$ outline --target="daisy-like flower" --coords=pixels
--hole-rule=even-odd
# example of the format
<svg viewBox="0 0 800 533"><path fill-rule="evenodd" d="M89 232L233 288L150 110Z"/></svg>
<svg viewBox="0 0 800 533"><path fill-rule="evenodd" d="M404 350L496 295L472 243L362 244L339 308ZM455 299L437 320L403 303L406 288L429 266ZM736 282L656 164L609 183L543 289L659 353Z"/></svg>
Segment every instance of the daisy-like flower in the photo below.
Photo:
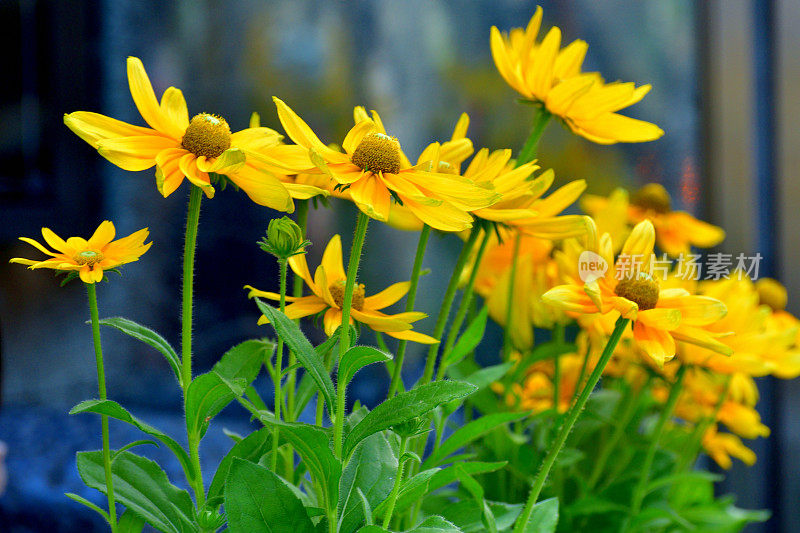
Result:
<svg viewBox="0 0 800 533"><path fill-rule="evenodd" d="M655 231L651 222L646 220L635 226L622 248L622 252L615 262L612 251L614 247L609 235L605 234L595 243L590 242L574 268L579 275L567 274L569 284L557 286L545 293L542 299L549 304L573 314L605 314L614 312L634 321L633 336L635 343L660 366L675 356L677 340L692 343L720 353L730 355L730 348L714 339L700 328L716 322L725 316L727 309L721 301L707 296L693 295L683 288L661 288L650 272L653 261L653 249L655 241Z"/></svg>
<svg viewBox="0 0 800 533"><path fill-rule="evenodd" d="M581 200L581 207L588 214L602 219L603 223L598 222L599 226L608 225L611 231L623 231L619 224L636 224L646 219L650 219L656 229L657 246L664 252L673 257L691 253L691 247L707 248L715 246L725 239L725 231L721 228L699 220L685 211L672 211L670 195L662 185L653 183L644 186L628 198L624 191L618 189L607 198L594 195L585 195Z"/></svg>
<svg viewBox="0 0 800 533"><path fill-rule="evenodd" d="M145 244L149 232L147 228L138 231L126 237L114 241L115 228L112 222L105 220L88 240L80 237L70 237L65 241L48 228L42 228L42 235L45 241L55 252L48 249L43 245L33 239L20 236L21 240L33 246L50 257L44 260L34 260L22 258L12 258L9 262L28 265L30 269L48 268L67 272L76 271L84 283L93 283L101 281L104 275L104 270L112 269L124 264L136 261L150 248L152 242Z"/></svg>
<svg viewBox="0 0 800 533"><path fill-rule="evenodd" d="M616 82L607 84L598 73L581 73L581 67L588 47L584 41L578 40L561 49L561 30L557 27L551 28L541 42L536 41L542 23L542 10L538 6L525 31L516 27L506 37L493 25L490 40L492 54L496 67L506 82L523 97L541 106L548 112L562 119L573 132L597 143L608 144L619 142L642 142L654 140L662 136L664 132L654 124L621 115L616 112L640 101L650 90L650 84L636 88L633 83Z"/></svg>
<svg viewBox="0 0 800 533"><path fill-rule="evenodd" d="M338 188L346 188L352 200L360 210L370 217L384 222L388 221L393 198L404 205L418 218L432 227L444 231L460 231L471 227L473 221L469 211L489 206L499 198L493 190L478 186L459 175L427 171L438 168L438 161L427 162L414 167L403 153L396 138L387 135L379 115L373 111L371 118L359 121L347 134L342 143L344 153L332 149L321 142L308 125L281 100L274 97L280 120L287 134L294 142L308 150L317 169L296 169L299 173L324 172L335 182Z"/></svg>
<svg viewBox="0 0 800 533"><path fill-rule="evenodd" d="M97 113L80 111L64 115L65 124L113 164L130 171L140 171L156 166L156 185L162 196L167 197L179 187L185 178L202 189L209 198L215 196L209 173L223 174L245 192L255 203L290 213L294 209L291 192L271 171L284 165L275 157L290 156L290 161L305 155L301 153L290 153L296 149L279 145L281 136L271 129L256 127L233 133L225 119L214 114L200 113L190 120L185 100L181 91L174 87L169 87L158 102L141 60L130 56L127 61L127 71L131 95L142 117L150 127L135 126Z"/></svg>
<svg viewBox="0 0 800 533"><path fill-rule="evenodd" d="M301 297L285 297L290 304L285 307L285 314L290 318L295 319L324 312L323 321L325 332L331 337L342 322L342 308L347 277L343 266L341 241L339 235L334 235L325 249L321 263L312 278L304 254L294 256L289 259L289 264L293 271L304 280L313 294ZM355 284L350 317L351 325L356 321L365 324L375 331L397 338L430 345L439 341L431 337L411 330L412 323L428 316L420 312L405 312L392 315L388 315L380 311L400 300L409 291L410 281L395 284L372 296L366 296L364 284ZM262 297L274 300L280 300L280 294L262 291L246 285L250 289L249 297ZM269 321L262 315L258 323L263 325Z"/></svg>

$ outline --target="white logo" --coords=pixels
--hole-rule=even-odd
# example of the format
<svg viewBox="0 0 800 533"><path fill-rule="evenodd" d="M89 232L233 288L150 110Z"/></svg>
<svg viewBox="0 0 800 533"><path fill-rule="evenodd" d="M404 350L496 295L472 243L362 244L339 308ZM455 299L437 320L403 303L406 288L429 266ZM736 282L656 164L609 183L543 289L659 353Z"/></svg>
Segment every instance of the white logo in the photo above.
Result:
<svg viewBox="0 0 800 533"><path fill-rule="evenodd" d="M590 283L603 277L608 269L608 263L603 257L591 251L585 251L580 254L578 262L579 278L585 283Z"/></svg>

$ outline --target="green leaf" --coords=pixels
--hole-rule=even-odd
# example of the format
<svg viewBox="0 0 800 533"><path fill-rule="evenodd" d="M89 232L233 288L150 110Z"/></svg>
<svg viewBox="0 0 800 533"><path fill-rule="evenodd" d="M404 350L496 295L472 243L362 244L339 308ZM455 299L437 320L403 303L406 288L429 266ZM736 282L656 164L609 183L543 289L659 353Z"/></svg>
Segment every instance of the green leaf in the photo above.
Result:
<svg viewBox="0 0 800 533"><path fill-rule="evenodd" d="M331 447L331 439L329 433L321 428L307 424L297 423L279 422L280 429L279 436L291 444L320 485L325 487L326 508L331 504L338 501L339 485L342 472L342 464L333 454Z"/></svg>
<svg viewBox="0 0 800 533"><path fill-rule="evenodd" d="M483 533L487 529L483 522L484 508L473 500L467 499L458 501L449 505L440 512L457 526L465 533ZM499 531L510 531L522 508L523 504L512 504L493 502L486 502L494 517Z"/></svg>
<svg viewBox="0 0 800 533"><path fill-rule="evenodd" d="M367 365L375 363L388 361L393 359L391 355L383 352L374 347L368 346L352 346L344 355L339 365L338 375L338 379L343 380L345 388L359 369Z"/></svg>
<svg viewBox="0 0 800 533"><path fill-rule="evenodd" d="M117 533L141 533L144 527L144 521L142 518L131 511L126 509L118 521Z"/></svg>
<svg viewBox="0 0 800 533"><path fill-rule="evenodd" d="M136 440L124 446L115 452L115 454L111 455L111 461L113 462L116 456L121 452L126 451L138 446L150 444L155 446L157 449L160 445L156 442L151 440Z"/></svg>
<svg viewBox="0 0 800 533"><path fill-rule="evenodd" d="M109 400L88 400L78 404L70 410L69 414L85 413L89 412L107 416L130 424L136 427L141 431L159 440L163 443L173 452L180 462L182 467L188 478L194 478L194 469L187 453L177 442L165 433L133 416L124 408L116 402Z"/></svg>
<svg viewBox="0 0 800 533"><path fill-rule="evenodd" d="M462 530L452 523L439 516L432 516L427 518L413 529L407 533L462 533Z"/></svg>
<svg viewBox="0 0 800 533"><path fill-rule="evenodd" d="M537 503L534 505L532 513L524 529L524 533L554 533L559 519L559 506L558 499L554 497Z"/></svg>
<svg viewBox="0 0 800 533"><path fill-rule="evenodd" d="M154 331L146 327L128 319L121 317L113 317L99 320L99 324L113 327L120 331L149 345L157 350L166 358L172 369L179 383L182 383L181 376L181 362L179 356L169 343L160 335Z"/></svg>
<svg viewBox="0 0 800 533"><path fill-rule="evenodd" d="M646 495L658 489L678 481L684 482L689 481L705 481L712 482L721 481L725 477L720 475L704 471L688 471L662 477L651 481L647 486L645 493Z"/></svg>
<svg viewBox="0 0 800 533"><path fill-rule="evenodd" d="M393 513L400 513L413 503L420 499L429 492L429 485L432 478L440 469L436 468L423 471L402 482ZM388 506L388 499L386 499L374 509L373 513L376 518L382 518L386 511Z"/></svg>
<svg viewBox="0 0 800 533"><path fill-rule="evenodd" d="M498 413L487 415L472 421L457 430L445 441L427 458L423 464L423 469L440 465L448 456L499 426L524 418L528 414L524 412L520 413Z"/></svg>
<svg viewBox="0 0 800 533"><path fill-rule="evenodd" d="M443 356L442 364L446 368L461 361L466 356L475 349L482 339L484 335L488 314L488 306L484 306L476 317L470 323L451 350Z"/></svg>
<svg viewBox="0 0 800 533"><path fill-rule="evenodd" d="M236 532L260 533L313 533L315 529L302 503L282 480L268 469L239 458L234 458L227 477L224 490L226 513L230 530Z"/></svg>
<svg viewBox="0 0 800 533"><path fill-rule="evenodd" d="M373 518L371 506L361 488L357 488L356 490L359 497L363 505L364 520L367 525L373 525Z"/></svg>
<svg viewBox="0 0 800 533"><path fill-rule="evenodd" d="M232 389L227 382L234 382L248 386L257 376L263 361L269 357L274 347L274 343L263 340L248 340L228 350L209 372L196 377L189 386L186 398L187 430L199 438L203 436L207 430L211 419L235 399L237 391Z"/></svg>
<svg viewBox="0 0 800 533"><path fill-rule="evenodd" d="M171 484L163 470L153 461L129 452L122 452L112 466L115 499L161 532L172 533L197 532L197 527L194 520L194 506L189 494ZM106 494L105 473L101 451L77 452L77 462L79 474L86 485Z"/></svg>
<svg viewBox="0 0 800 533"><path fill-rule="evenodd" d="M212 499L223 495L224 483L234 459L243 459L254 463L258 462L260 458L271 450L272 441L271 436L271 429L264 428L252 433L235 444L222 460L213 478L208 490L208 499Z"/></svg>
<svg viewBox="0 0 800 533"><path fill-rule="evenodd" d="M308 403L314 395L317 389L316 384L310 373L304 373L302 378L299 383L295 398L295 420L299 418ZM315 351L321 360L328 361L328 355L338 342L338 337L334 335L315 348ZM330 372L331 365L327 364L326 371Z"/></svg>
<svg viewBox="0 0 800 533"><path fill-rule="evenodd" d="M65 493L65 495L72 500L85 506L95 511L99 514L109 523L110 520L108 513L104 510L92 502L79 495L72 493Z"/></svg>
<svg viewBox="0 0 800 533"><path fill-rule="evenodd" d="M513 362L509 362L483 368L466 376L462 376L455 373L447 372L453 378L462 380L475 386L479 390L483 389L505 376L509 369L513 366Z"/></svg>
<svg viewBox="0 0 800 533"><path fill-rule="evenodd" d="M349 457L359 442L368 436L427 413L439 405L453 400L465 398L477 389L472 385L456 381L440 381L422 385L406 392L401 393L375 407L347 436L344 443L343 457Z"/></svg>
<svg viewBox="0 0 800 533"><path fill-rule="evenodd" d="M377 433L365 439L356 448L351 459L343 470L339 487L339 532L350 533L366 521L365 507L371 510L382 502L391 492L398 466L398 461L388 441L383 433ZM363 496L363 501L359 498L359 494Z"/></svg>
<svg viewBox="0 0 800 533"><path fill-rule="evenodd" d="M274 327L277 334L295 354L298 360L311 376L324 398L330 413L334 407L336 394L333 383L322 359L302 332L297 324L278 310L266 304L259 299L255 298L257 306Z"/></svg>

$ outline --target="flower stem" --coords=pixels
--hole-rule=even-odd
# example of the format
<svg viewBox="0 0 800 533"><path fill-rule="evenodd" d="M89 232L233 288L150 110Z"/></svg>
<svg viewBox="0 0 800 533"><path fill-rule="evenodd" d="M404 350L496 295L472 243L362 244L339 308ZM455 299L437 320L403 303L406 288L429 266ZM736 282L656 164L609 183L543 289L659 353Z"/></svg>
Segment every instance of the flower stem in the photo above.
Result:
<svg viewBox="0 0 800 533"><path fill-rule="evenodd" d="M485 232L477 253L467 284L463 290L461 299L452 325L451 326L445 346L442 352L442 360L444 361L454 345L459 332L470 308L473 298L475 281L485 252L490 239L489 234ZM441 363L437 370L436 380L442 379L447 367Z"/></svg>
<svg viewBox="0 0 800 533"><path fill-rule="evenodd" d="M409 312L413 311L415 303L416 295L422 263L424 256L431 229L429 225L424 225L420 233L418 244L412 270L409 290L407 296L405 311ZM394 370L392 376L387 399L392 397L397 393L402 377L401 373L407 344L406 340L399 341L394 361Z"/></svg>
<svg viewBox="0 0 800 533"><path fill-rule="evenodd" d="M184 397L184 407L186 411L186 400L188 389L192 381L192 326L194 262L202 192L198 186L193 185L191 189L187 215L183 268L182 319L182 366L181 381ZM198 510L205 502L205 494L199 455L199 436L187 429L187 433L190 455L194 473L193 479L188 480L194 491ZM186 421L190 420L190 414L186 412Z"/></svg>
<svg viewBox="0 0 800 533"><path fill-rule="evenodd" d="M339 355L338 360L340 363L344 355L350 347L350 314L355 283L362 250L369 220L367 215L359 211L357 222L348 265L342 308L342 320L339 341ZM342 380L337 380L337 402L334 425L334 452L336 457L341 459L344 421L346 404L345 399L346 394L345 385Z"/></svg>
<svg viewBox="0 0 800 533"><path fill-rule="evenodd" d="M399 452L398 453L398 467L392 490L389 496L387 510L384 516L383 523L383 528L387 529L389 526L397 499L404 471L405 460L402 458L406 451L408 437L404 436L401 436Z"/></svg>
<svg viewBox="0 0 800 533"><path fill-rule="evenodd" d="M283 339L279 337L276 352L276 359L274 369L274 415L277 421L281 421L281 408L283 401L283 396L281 386L281 380L283 353L284 344ZM285 313L287 271L287 258L282 258L278 260L279 264L280 278L280 295L279 306L281 313ZM277 472L278 446L279 442L279 428L275 426L272 437L272 447L271 468L273 472ZM291 471L291 466L286 473L288 475ZM293 464L293 459L290 460L292 466Z"/></svg>
<svg viewBox="0 0 800 533"><path fill-rule="evenodd" d="M86 283L90 312L93 338L96 360L96 365L98 380L99 400L106 400L107 396L102 348L100 335L98 307L95 283ZM109 509L109 522L112 532L117 531L117 524L110 453L109 432L109 423L107 415L101 415L102 437L102 451Z"/></svg>
<svg viewBox="0 0 800 533"><path fill-rule="evenodd" d="M505 317L504 337L503 348L503 361L509 361L512 348L512 328L513 306L515 293L514 288L516 280L516 275L518 264L518 258L522 233L518 231L516 233L513 247L511 268L509 276L509 284L507 290L507 301ZM527 325L520 324L519 327L526 327Z"/></svg>
<svg viewBox="0 0 800 533"><path fill-rule="evenodd" d="M538 144L552 115L542 107L536 117L528 137L525 143L519 153L516 161L515 166L518 167L536 158L537 154Z"/></svg>
<svg viewBox="0 0 800 533"><path fill-rule="evenodd" d="M442 302L434 329L433 338L441 340L449 315L461 275L481 230L480 225L474 224L467 239L463 246L453 271ZM434 369L439 349L439 344L431 344L428 351L426 363L423 375L419 384L425 384L430 382L434 374Z"/></svg>
<svg viewBox="0 0 800 533"><path fill-rule="evenodd" d="M630 517L635 517L639 512L646 493L646 489L658 444L663 434L666 424L673 414L678 399L682 391L682 385L687 366L683 364L681 364L676 374L674 383L672 384L668 398L662 410L656 426L654 429L646 454L639 479L633 493Z"/></svg>
<svg viewBox="0 0 800 533"><path fill-rule="evenodd" d="M611 357L625 329L629 323L629 319L619 318L599 360L577 400L570 410L553 444L551 445L533 485L526 504L514 527L513 533L523 533L526 529L527 524L549 473L572 428L580 415L590 395L600 378L604 369Z"/></svg>
<svg viewBox="0 0 800 533"><path fill-rule="evenodd" d="M561 377L560 372L560 357L558 354L554 359L553 396L553 406L557 413L559 409L560 391L560 381ZM560 323L556 323L553 332L553 340L559 345L564 345L565 341L565 330L564 325Z"/></svg>
<svg viewBox="0 0 800 533"><path fill-rule="evenodd" d="M287 410L283 417L289 421L294 421L295 417L295 413L296 375L297 377L296 369L292 369L289 374L287 380ZM309 207L309 200L299 200L297 203L297 223L301 230L304 239L307 237L307 226ZM302 297L304 280L298 275L293 275L293 289L292 293L294 297ZM296 356L293 351L290 351L288 364L291 368L296 362Z"/></svg>

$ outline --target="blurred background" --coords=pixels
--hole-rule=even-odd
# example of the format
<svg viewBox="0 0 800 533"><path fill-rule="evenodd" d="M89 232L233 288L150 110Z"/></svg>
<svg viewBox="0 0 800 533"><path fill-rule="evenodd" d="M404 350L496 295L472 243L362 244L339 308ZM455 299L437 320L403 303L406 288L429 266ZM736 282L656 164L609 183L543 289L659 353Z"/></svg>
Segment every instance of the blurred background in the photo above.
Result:
<svg viewBox="0 0 800 533"><path fill-rule="evenodd" d="M165 200L156 190L153 170L130 174L107 162L63 125L62 114L85 109L142 125L128 89L125 60L130 54L142 59L158 96L171 84L183 90L191 115L205 111L225 116L234 131L246 127L252 111L260 112L263 125L281 130L270 96L278 95L308 121L324 142L340 141L351 124L354 104L377 110L413 160L427 143L448 138L461 112L471 115L469 135L478 147L519 149L530 126L533 110L515 103L516 96L495 70L489 50L489 28L525 27L537 4L522 0L284 1L155 0L74 2L1 0L5 73L0 92L0 438L7 443L8 486L0 501L0 531L103 531L93 514L62 496L69 490L99 502L98 494L82 486L74 465L74 452L99 447L99 420L65 414L77 402L97 395L85 291L79 282L61 288L50 272L29 272L7 259L36 254L16 237L39 237L43 225L63 236L90 234L102 219L113 220L120 236L148 226L155 244L142 261L124 267L123 278L99 286L100 317L123 315L153 328L177 345L179 337L179 285L187 185ZM656 123L667 132L659 142L601 147L572 135L555 123L547 130L539 151L542 166L555 168L559 183L584 178L593 194L659 181L672 193L675 205L726 229L728 237L719 251L763 255L760 274L777 277L790 288L790 312L800 313L797 228L800 187L792 174L800 162L800 62L794 30L800 26L800 4L791 0L716 1L664 0L542 0L546 27L559 25L567 42L580 37L590 44L584 70L599 70L606 79L652 83L653 91L625 114ZM255 245L276 213L261 207L229 188L203 204L198 245L195 306L195 372L206 371L232 344L269 333L256 325L257 313L242 288L245 283L269 290L277 289L275 262ZM800 383L761 379L761 413L773 436L753 443L759 461L752 469L736 465L718 490L737 494L740 507L772 509L774 518L751 531L794 531L800 522L800 422L790 408L800 400ZM140 417L177 436L183 432L180 391L161 355L110 330L103 331L110 395ZM360 275L371 293L409 277L417 236L372 223ZM454 237L432 238L424 264L433 273L422 278L417 309L437 310L460 243ZM341 233L348 250L355 212L351 205L333 199L332 208L311 211L309 263L313 269L332 233ZM234 408L215 421L202 447L210 470L230 445L221 428L247 432L247 415ZM372 406L384 397L389 377L377 365L361 373L350 396ZM421 347L410 345L406 380L414 380L421 373ZM112 423L112 446L141 438L136 432ZM145 453L164 463L170 458L160 449ZM434 320L426 319L416 329L431 331ZM263 375L259 384L267 398L271 393Z"/></svg>

